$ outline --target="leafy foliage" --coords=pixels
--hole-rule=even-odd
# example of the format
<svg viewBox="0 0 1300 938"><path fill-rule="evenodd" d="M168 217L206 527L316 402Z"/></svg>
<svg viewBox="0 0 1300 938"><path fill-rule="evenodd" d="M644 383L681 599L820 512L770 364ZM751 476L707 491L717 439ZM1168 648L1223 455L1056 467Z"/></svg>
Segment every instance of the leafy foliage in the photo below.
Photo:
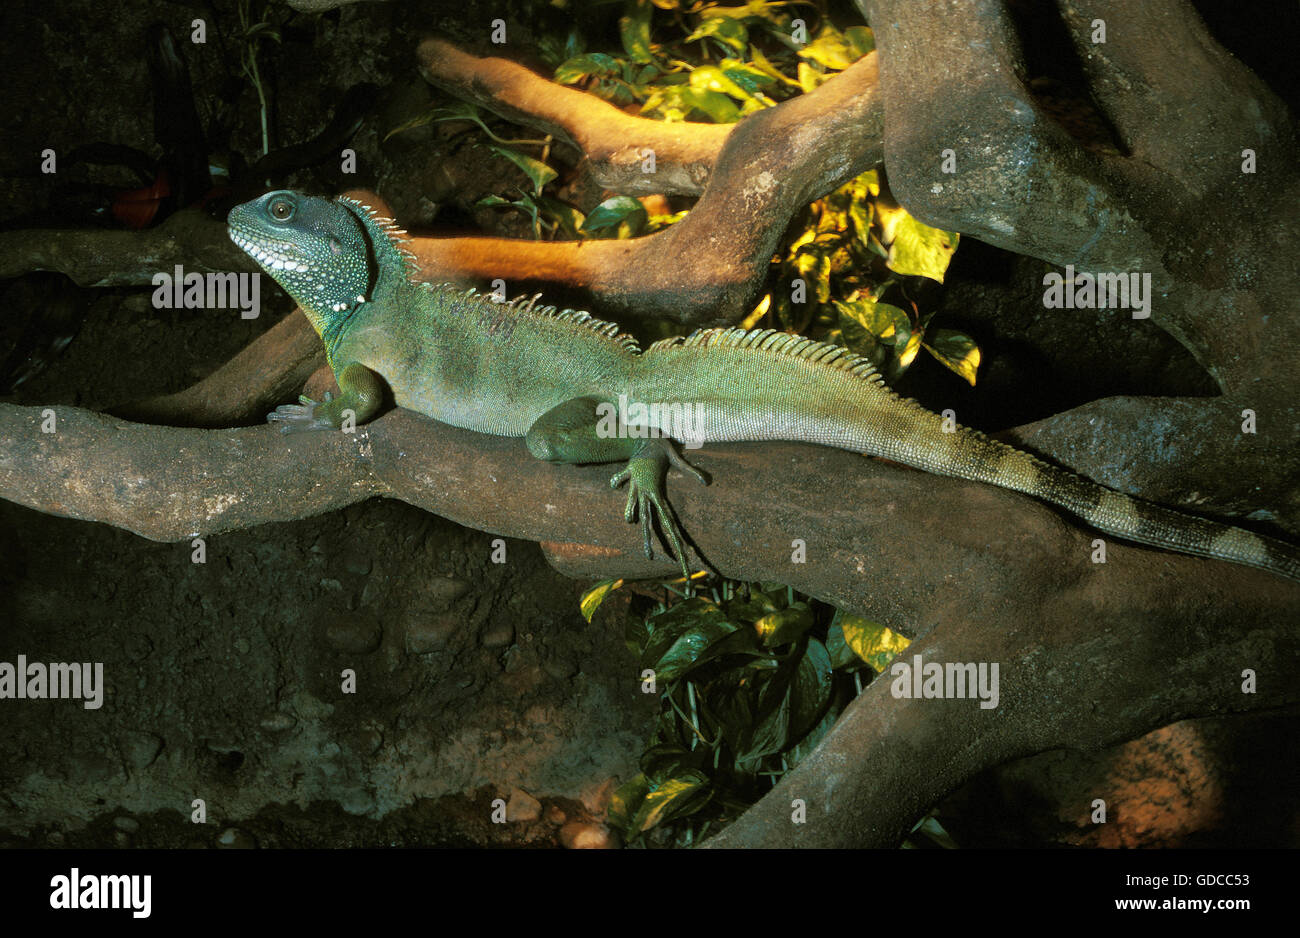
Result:
<svg viewBox="0 0 1300 938"><path fill-rule="evenodd" d="M593 51L579 25L562 39L544 37L539 48L557 83L582 88L620 107L638 107L642 115L663 120L729 123L815 88L874 49L873 31L860 25L836 28L822 2L754 0L736 6L690 0L625 0L618 23L617 46ZM931 312L922 311L925 281L941 283L959 240L957 234L925 226L892 201L878 172L872 169L810 205L792 225L772 266L764 297L744 323L802 333L844 346L871 360L890 382L899 378L922 350L973 385L981 354L973 338L951 329L930 328ZM543 179L534 157L515 159L531 185L511 197L489 196L478 204L521 212L530 219L536 237L629 238L649 234L679 220L687 211L651 212L648 200L614 195L587 213L542 193L556 178ZM469 119L499 144L493 151L510 159L506 141L492 132L471 105L405 124L394 133L425 120ZM550 147L547 141L514 141L512 146Z"/></svg>
<svg viewBox="0 0 1300 938"><path fill-rule="evenodd" d="M886 628L859 617L844 615L776 583L739 584L727 580L709 596L692 596L627 613L624 640L645 676L651 672L661 697L661 714L637 775L620 787L612 800L607 820L622 831L627 843L666 842L686 847L731 821L815 748L853 697L907 645L907 640ZM592 588L582 599L584 615L592 613L618 586L608 580Z"/></svg>

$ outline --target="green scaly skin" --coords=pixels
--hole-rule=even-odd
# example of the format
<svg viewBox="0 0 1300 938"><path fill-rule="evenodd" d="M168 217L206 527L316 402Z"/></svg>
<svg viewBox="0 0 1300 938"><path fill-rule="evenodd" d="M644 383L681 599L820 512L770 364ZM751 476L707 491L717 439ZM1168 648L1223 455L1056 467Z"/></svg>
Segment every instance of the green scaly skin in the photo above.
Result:
<svg viewBox="0 0 1300 938"><path fill-rule="evenodd" d="M359 202L278 191L234 208L228 217L230 236L298 302L322 338L342 394L324 402L281 406L267 418L285 431L339 428L350 411L361 424L378 413L387 385L398 405L453 425L488 434L524 438L534 457L563 464L627 461L610 484L629 484L626 518L640 518L647 556L655 517L684 572L688 571L681 532L662 490L668 464L705 479L679 457L668 437L683 438L683 428L663 414L627 412L627 424L601 409L618 401L691 405L698 420L694 442L786 440L821 444L890 459L922 470L1017 490L1066 510L1100 531L1141 544L1248 565L1300 581L1300 550L1284 543L1131 498L965 428L946 433L942 418L891 392L869 363L836 346L769 330L712 329L656 343L642 353L632 338L582 312L538 305L537 299L496 302L493 297L412 281L412 260L402 247L403 233Z"/></svg>

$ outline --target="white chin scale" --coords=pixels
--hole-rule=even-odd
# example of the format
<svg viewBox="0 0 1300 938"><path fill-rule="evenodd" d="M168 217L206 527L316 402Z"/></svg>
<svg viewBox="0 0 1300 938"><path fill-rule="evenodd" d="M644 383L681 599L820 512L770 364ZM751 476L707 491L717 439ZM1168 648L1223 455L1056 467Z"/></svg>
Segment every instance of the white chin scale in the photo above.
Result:
<svg viewBox="0 0 1300 938"><path fill-rule="evenodd" d="M265 269L269 271L305 272L310 269L307 264L287 259L283 254L266 249L261 242L249 238L231 229L230 236L234 243L252 257Z"/></svg>

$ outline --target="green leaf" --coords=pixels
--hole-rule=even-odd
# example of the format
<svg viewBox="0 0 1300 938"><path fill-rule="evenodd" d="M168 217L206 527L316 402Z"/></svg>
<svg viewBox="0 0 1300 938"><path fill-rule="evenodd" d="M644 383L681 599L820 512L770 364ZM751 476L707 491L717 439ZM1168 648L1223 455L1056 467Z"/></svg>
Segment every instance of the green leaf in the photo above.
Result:
<svg viewBox="0 0 1300 938"><path fill-rule="evenodd" d="M948 329L933 329L928 334L928 341L924 346L934 357L951 370L969 382L973 387L976 383L976 373L981 360L980 350L973 339L961 332Z"/></svg>
<svg viewBox="0 0 1300 938"><path fill-rule="evenodd" d="M747 669L727 670L707 684L701 710L708 713L717 728L717 732L735 751L739 751L745 742L745 737L755 721L754 711L756 702L755 675Z"/></svg>
<svg viewBox="0 0 1300 938"><path fill-rule="evenodd" d="M650 94L643 108L643 113L657 113L668 121L684 121L693 111L699 111L716 123L732 123L740 119L740 112L732 100L723 93L679 85L658 85Z"/></svg>
<svg viewBox="0 0 1300 938"><path fill-rule="evenodd" d="M619 237L634 237L643 231L647 223L647 214L643 204L638 200L629 196L614 196L602 202L588 214L582 226L583 231L590 233L610 231Z"/></svg>
<svg viewBox="0 0 1300 938"><path fill-rule="evenodd" d="M869 297L845 301L834 300L834 305L841 314L860 326L875 339L886 344L895 344L898 337L906 333L910 335L910 320L905 312L892 304L878 302Z"/></svg>
<svg viewBox="0 0 1300 938"><path fill-rule="evenodd" d="M568 85L573 84L588 76L606 76L618 74L620 70L619 62L612 56L602 53L588 53L570 58L563 62L555 69L554 78L558 83Z"/></svg>
<svg viewBox="0 0 1300 938"><path fill-rule="evenodd" d="M713 122L723 124L739 121L741 114L735 105L725 94L716 91L694 88L681 88L683 101L708 116Z"/></svg>
<svg viewBox="0 0 1300 938"><path fill-rule="evenodd" d="M736 631L739 627L727 620L721 610L710 601L697 597L677 604L670 609L651 618L652 633L642 658L643 666L654 669L657 679L663 682L671 681L691 670L698 660L713 643Z"/></svg>
<svg viewBox="0 0 1300 938"><path fill-rule="evenodd" d="M848 68L861 56L845 36L828 27L821 36L798 51L799 56L814 62L828 69L838 71Z"/></svg>
<svg viewBox="0 0 1300 938"><path fill-rule="evenodd" d="M903 370L910 366L919 352L922 342L923 331L918 329L910 334L904 346L900 349L895 345L898 367Z"/></svg>
<svg viewBox="0 0 1300 938"><path fill-rule="evenodd" d="M542 188L557 177L557 172L543 162L513 150L500 147L492 146L488 148L495 153L511 161L525 173L533 184L533 193L540 196Z"/></svg>
<svg viewBox="0 0 1300 938"><path fill-rule="evenodd" d="M830 280L831 267L829 254L812 244L800 247L794 259L796 268L810 288L810 292L820 304L830 301Z"/></svg>
<svg viewBox="0 0 1300 938"><path fill-rule="evenodd" d="M559 230L565 237L575 240L580 237L580 231L585 221L585 217L582 212L564 202L541 194L537 199L538 204L547 219L555 224Z"/></svg>
<svg viewBox="0 0 1300 938"><path fill-rule="evenodd" d="M706 750L699 749L692 751L674 743L657 743L643 752L639 762L642 772L649 780L651 785L700 768L701 759Z"/></svg>
<svg viewBox="0 0 1300 938"><path fill-rule="evenodd" d="M959 234L929 227L918 221L901 208L886 208L877 203L876 210L882 225L882 241L888 248L887 266L899 274L924 276L942 283L947 268L958 245Z"/></svg>
<svg viewBox="0 0 1300 938"><path fill-rule="evenodd" d="M666 821L692 813L700 809L709 798L709 778L701 771L688 771L682 775L667 780L655 786L645 795L629 829L639 832L644 832Z"/></svg>
<svg viewBox="0 0 1300 938"><path fill-rule="evenodd" d="M764 615L754 622L754 629L764 647L770 648L790 643L796 640L814 624L812 611L803 603L797 603L787 608Z"/></svg>
<svg viewBox="0 0 1300 938"><path fill-rule="evenodd" d="M700 24L684 41L689 42L709 38L713 39L725 48L738 55L744 53L749 32L743 21L737 18L718 16L712 16L703 20Z"/></svg>
<svg viewBox="0 0 1300 938"><path fill-rule="evenodd" d="M845 36L857 59L875 50L873 31L867 26L853 26L845 30Z"/></svg>
<svg viewBox="0 0 1300 938"><path fill-rule="evenodd" d="M790 687L794 672L794 667L786 666L773 671L757 674L754 679L758 692L754 723L741 734L742 745L737 746L736 762L745 762L781 751L787 745L790 708Z"/></svg>
<svg viewBox="0 0 1300 938"><path fill-rule="evenodd" d="M799 740L820 721L830 700L832 689L832 667L829 654L825 646L815 639L809 639L807 648L796 669L790 688L790 706L788 740L792 742Z"/></svg>
<svg viewBox="0 0 1300 938"><path fill-rule="evenodd" d="M845 640L842 625L837 617L828 630L826 646L834 670L849 670L864 664Z"/></svg>
<svg viewBox="0 0 1300 938"><path fill-rule="evenodd" d="M630 831L632 823L646 796L652 787L650 781L643 773L639 773L617 788L610 798L606 813L607 821L624 831Z"/></svg>
<svg viewBox="0 0 1300 938"><path fill-rule="evenodd" d="M835 619L842 628L845 642L864 661L879 673L883 672L893 658L910 645L910 640L884 626L859 616L837 612Z"/></svg>
<svg viewBox="0 0 1300 938"><path fill-rule="evenodd" d="M731 655L738 655L762 661L772 661L770 654L761 649L752 630L741 628L710 644L707 649L696 658L691 670L697 669L708 662Z"/></svg>
<svg viewBox="0 0 1300 938"><path fill-rule="evenodd" d="M584 40L580 33L576 29L570 31L565 42L563 58L567 59L575 57L581 53L585 45Z"/></svg>
<svg viewBox="0 0 1300 938"><path fill-rule="evenodd" d="M715 91L743 101L751 98L750 94L732 80L717 66L706 65L694 69L690 75L690 86L695 89L703 91Z"/></svg>
<svg viewBox="0 0 1300 938"><path fill-rule="evenodd" d="M629 82L637 86L638 90L644 91L645 86L651 83L662 74L660 68L655 64L646 64L637 70L635 74L629 77Z"/></svg>
<svg viewBox="0 0 1300 938"><path fill-rule="evenodd" d="M651 635L652 631L648 622L640 616L629 612L624 623L624 644L638 660L641 660L647 643Z"/></svg>
<svg viewBox="0 0 1300 938"><path fill-rule="evenodd" d="M639 0L631 12L619 19L621 40L627 54L634 62L649 62L653 60L650 39L650 23L653 10L648 0Z"/></svg>
<svg viewBox="0 0 1300 938"><path fill-rule="evenodd" d="M959 849L956 843L934 815L930 814L921 819L911 830L901 847L905 849L917 849L925 847L936 847L944 849Z"/></svg>
<svg viewBox="0 0 1300 938"><path fill-rule="evenodd" d="M704 657L709 648L727 637L736 630L736 626L728 622L702 622L678 638L651 667L655 670L657 678L662 681L671 681L691 671Z"/></svg>
<svg viewBox="0 0 1300 938"><path fill-rule="evenodd" d="M757 46L751 44L749 48L749 57L753 67L767 75L775 81L779 81L790 86L799 87L799 83L785 74L763 54Z"/></svg>
<svg viewBox="0 0 1300 938"><path fill-rule="evenodd" d="M585 620L590 623L595 612L609 594L625 583L623 579L604 580L597 584L583 594L580 600L580 610Z"/></svg>
<svg viewBox="0 0 1300 938"><path fill-rule="evenodd" d="M797 69L798 84L804 93L808 93L816 89L830 77L824 72L812 67L807 62L800 60Z"/></svg>
<svg viewBox="0 0 1300 938"><path fill-rule="evenodd" d="M717 67L721 70L725 77L750 95L758 94L765 88L769 87L776 83L775 79L761 69L737 59L728 58L721 61Z"/></svg>

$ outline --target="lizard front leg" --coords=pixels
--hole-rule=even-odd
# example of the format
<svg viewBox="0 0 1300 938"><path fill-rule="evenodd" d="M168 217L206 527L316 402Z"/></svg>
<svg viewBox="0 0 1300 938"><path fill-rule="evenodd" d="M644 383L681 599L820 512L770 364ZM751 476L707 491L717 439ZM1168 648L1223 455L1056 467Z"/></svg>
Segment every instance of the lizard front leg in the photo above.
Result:
<svg viewBox="0 0 1300 938"><path fill-rule="evenodd" d="M366 422L378 412L383 403L383 383L378 374L360 363L353 362L337 374L340 394L336 397L327 391L324 401L319 403L304 396L299 397L300 404L282 405L266 416L268 423L279 424L282 433L327 429L337 429L342 426L346 412L352 411L358 424Z"/></svg>
<svg viewBox="0 0 1300 938"><path fill-rule="evenodd" d="M599 413L602 402L595 398L583 397L569 400L549 410L535 421L525 438L529 451L537 458L554 463L579 464L600 463L627 460L627 465L610 479L612 489L628 482L628 498L625 509L625 521L639 520L642 527L644 553L652 558L652 527L656 515L665 538L688 581L690 576L682 534L674 512L663 492L664 477L669 464L707 484L706 478L679 455L669 440L659 437L635 438L628 435L626 427L620 423L611 429L610 415Z"/></svg>

